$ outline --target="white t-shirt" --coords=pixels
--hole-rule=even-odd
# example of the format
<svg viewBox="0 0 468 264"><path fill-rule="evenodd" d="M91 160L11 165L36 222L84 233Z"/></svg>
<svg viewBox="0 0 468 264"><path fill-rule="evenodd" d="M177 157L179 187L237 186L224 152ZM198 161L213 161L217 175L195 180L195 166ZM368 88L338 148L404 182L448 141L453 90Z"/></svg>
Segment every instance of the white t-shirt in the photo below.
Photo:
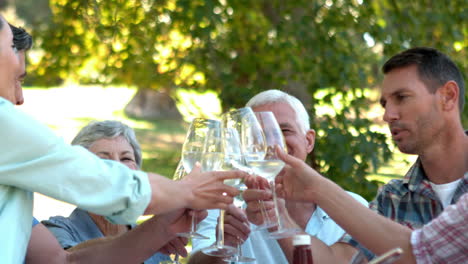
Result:
<svg viewBox="0 0 468 264"><path fill-rule="evenodd" d="M430 181L431 186L436 193L441 202L442 202L443 208L445 208L450 205L452 199L459 183L461 179L448 183L444 184L435 184L431 182Z"/></svg>

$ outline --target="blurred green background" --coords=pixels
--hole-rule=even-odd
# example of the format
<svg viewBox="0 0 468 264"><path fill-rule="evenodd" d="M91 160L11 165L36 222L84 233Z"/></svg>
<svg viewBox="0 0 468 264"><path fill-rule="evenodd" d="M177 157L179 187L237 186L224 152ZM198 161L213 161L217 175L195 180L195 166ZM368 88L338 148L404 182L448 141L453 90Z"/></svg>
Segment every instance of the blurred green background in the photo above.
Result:
<svg viewBox="0 0 468 264"><path fill-rule="evenodd" d="M82 103L78 109L65 102L59 104L55 101L45 105L69 114L58 123L48 123L54 127L68 126L74 117L77 128L92 119L102 119L95 111L83 116L73 113L83 111L87 106L86 100L99 100L103 105L120 99L120 93L129 93L127 100L114 109L115 115L103 117L125 119L135 127L145 150L145 168L170 176L177 161L186 123L194 116L205 115L213 117L226 109L242 106L251 97L260 91L273 88L284 90L302 99L311 116L311 123L318 135L316 147L308 162L343 187L371 199L375 194L380 180L403 174L392 162L393 144L389 142L385 127L381 120L382 111L376 103L379 97L378 86L381 79L380 68L384 61L396 53L413 46L431 46L439 49L453 58L464 75L467 69L468 17L466 0L441 1L349 0L288 1L280 0L92 0L7 0L1 2L2 14L15 25L24 27L34 35L35 46L28 54L28 75L26 85L56 90L64 93L89 94L88 98L72 96L67 97ZM106 95L92 92L88 86L105 87ZM468 110L463 111L463 123L468 124Z"/></svg>

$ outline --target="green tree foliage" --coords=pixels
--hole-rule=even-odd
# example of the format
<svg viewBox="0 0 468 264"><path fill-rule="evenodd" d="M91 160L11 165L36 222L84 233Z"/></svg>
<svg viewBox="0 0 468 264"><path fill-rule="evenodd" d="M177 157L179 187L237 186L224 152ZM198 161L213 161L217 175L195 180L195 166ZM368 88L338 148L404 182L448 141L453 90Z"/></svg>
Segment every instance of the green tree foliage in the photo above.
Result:
<svg viewBox="0 0 468 264"><path fill-rule="evenodd" d="M140 88L165 89L169 91L175 87L189 87L201 90L210 89L218 92L226 108L242 106L252 96L260 91L273 88L286 90L297 96L306 104L311 116L311 125L318 133L316 149L311 161L320 171L348 189L356 191L370 199L375 193L377 184L365 180L366 175L390 157L385 137L373 129L365 114L369 109L370 102L366 90L376 88L381 78L380 67L389 56L412 46L432 46L441 50L456 61L462 72L466 72L468 38L466 0L438 1L424 0L406 1L384 0L367 1L361 0L294 0L158 0L49 0L53 16L53 24L38 34L43 52L42 60L35 65L38 80L48 81L72 77L83 82L116 83L132 84ZM329 114L317 114L318 104L328 104L336 110ZM468 114L465 109L465 125ZM335 97L342 98L336 103Z"/></svg>

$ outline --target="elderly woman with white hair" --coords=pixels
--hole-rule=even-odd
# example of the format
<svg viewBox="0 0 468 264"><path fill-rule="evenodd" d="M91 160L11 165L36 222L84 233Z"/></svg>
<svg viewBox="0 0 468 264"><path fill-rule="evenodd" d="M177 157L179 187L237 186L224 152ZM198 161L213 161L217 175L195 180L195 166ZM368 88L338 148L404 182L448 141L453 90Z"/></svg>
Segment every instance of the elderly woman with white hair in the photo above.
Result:
<svg viewBox="0 0 468 264"><path fill-rule="evenodd" d="M142 163L142 156L141 149L134 132L132 128L118 121L106 120L108 121L92 122L83 128L72 141L72 145L78 145L83 147L103 159L113 160L121 163L134 170L140 170ZM102 237L119 235L127 231L133 227L130 226L113 224L104 217L78 208L73 211L69 217L54 216L42 223L55 235L61 246L65 249L71 248L85 241ZM144 262L150 264L156 264L164 260L171 260L168 256L160 253L156 253ZM183 246L181 241L177 238L172 242Z"/></svg>

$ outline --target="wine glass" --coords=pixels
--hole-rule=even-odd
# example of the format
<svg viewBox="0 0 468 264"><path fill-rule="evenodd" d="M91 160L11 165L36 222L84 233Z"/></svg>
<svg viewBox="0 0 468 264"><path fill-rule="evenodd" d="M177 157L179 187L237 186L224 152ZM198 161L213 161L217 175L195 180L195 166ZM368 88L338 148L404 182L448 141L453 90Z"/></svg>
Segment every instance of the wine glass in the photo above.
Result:
<svg viewBox="0 0 468 264"><path fill-rule="evenodd" d="M282 132L273 113L271 112L256 112L255 114L259 122L263 129L267 146L265 155L263 160L256 160L248 161L249 166L251 167L256 174L267 179L270 185L273 197L277 222L277 230L269 234L270 237L274 239L280 239L292 236L301 232L301 230L297 228L285 228L279 210L277 196L275 190L275 178L285 165L283 161L276 156L275 146L278 146L282 148L286 151L286 146Z"/></svg>
<svg viewBox="0 0 468 264"><path fill-rule="evenodd" d="M223 166L227 156L224 150L225 144L223 144L222 128L214 130L215 129L211 130L208 134L204 149L202 160L202 168L210 170L220 170L227 169ZM211 246L201 249L203 253L209 255L219 257L225 257L230 256L237 253L237 248L230 246L224 244L224 220L225 210L220 210L218 221L216 242ZM230 183L232 180L226 180L225 183Z"/></svg>
<svg viewBox="0 0 468 264"><path fill-rule="evenodd" d="M261 160L264 158L266 149L265 138L263 131L254 113L250 107L246 107L226 112L222 117L222 123L225 135L228 130L232 138L237 138L237 142L230 142L226 144L229 147L236 146L240 143L240 155L234 154L239 158L231 157L231 162L234 168L245 171L250 174L254 174L249 165L249 161L257 160ZM266 211L263 201L259 201L262 216L264 220L262 224L257 226L256 230L264 229L276 226L275 222L271 220Z"/></svg>
<svg viewBox="0 0 468 264"><path fill-rule="evenodd" d="M256 260L255 258L244 256L242 253L242 245L244 241L240 241L237 245L237 253L231 256L224 259L223 260L230 263L233 262L252 262ZM244 205L244 201L242 199L240 195L235 197L234 198L234 205L239 208L240 208ZM239 184L238 186L239 190L243 190L247 187L243 184Z"/></svg>
<svg viewBox="0 0 468 264"><path fill-rule="evenodd" d="M196 162L203 162L202 157L207 138L209 131L216 130L216 128L219 132L220 126L220 121L202 118L195 118L192 122L187 133L187 135L182 148L182 158L179 164L180 167L183 167L184 174L189 173L194 167ZM192 219L191 231L183 233L178 233L178 235L183 237L205 239L210 239L196 232L196 220L194 215ZM183 177L182 175L179 179Z"/></svg>
<svg viewBox="0 0 468 264"><path fill-rule="evenodd" d="M231 119L227 118L223 118L222 121L223 142L225 158L224 160L223 167L224 170L228 170L237 169L237 167L244 166L241 148L241 142L239 134L236 129L232 127L228 127L226 123ZM224 259L224 261L229 262L250 262L255 261L255 258L247 257L242 254L242 245L244 241L240 241L237 245L237 253L231 256ZM230 180L225 180L225 184L235 187L241 191L245 190L246 188L241 179L234 179ZM244 202L240 195L235 197L234 198L234 205L240 208L243 206Z"/></svg>

